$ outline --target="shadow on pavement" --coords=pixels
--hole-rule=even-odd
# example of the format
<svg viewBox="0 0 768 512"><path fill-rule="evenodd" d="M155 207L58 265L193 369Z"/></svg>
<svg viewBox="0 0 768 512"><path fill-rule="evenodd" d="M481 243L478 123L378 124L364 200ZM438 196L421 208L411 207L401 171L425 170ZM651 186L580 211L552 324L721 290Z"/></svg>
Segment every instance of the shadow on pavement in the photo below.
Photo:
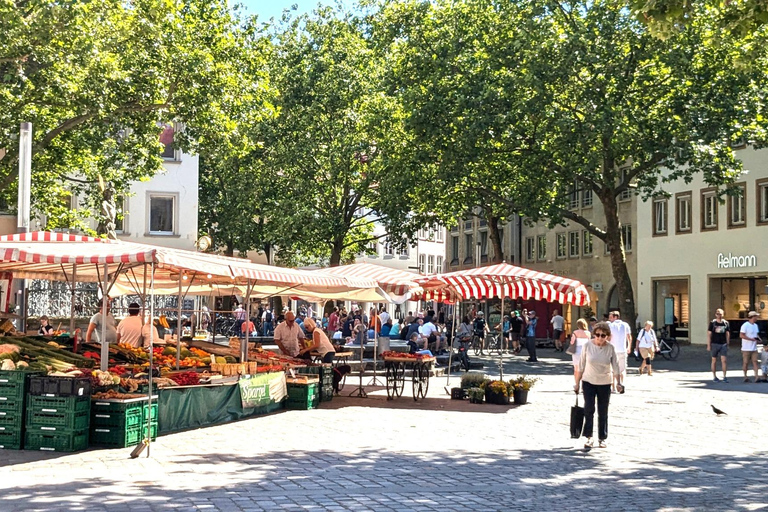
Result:
<svg viewBox="0 0 768 512"><path fill-rule="evenodd" d="M220 510L334 509L339 510L547 510L682 509L702 509L717 510L749 508L748 504L765 503L765 484L760 478L768 469L768 452L747 458L713 454L698 458L670 458L654 462L626 464L619 472L610 466L611 449L586 451L567 447L551 450L527 450L487 453L455 450L436 453L419 453L396 448L390 451L370 450L346 454L331 449L264 453L257 456L243 456L232 453L179 457L172 463L165 462L159 475L166 485L151 476L130 481L117 475L77 481L57 477L57 483L34 481L3 491L3 512L74 510L133 510L197 509ZM156 470L157 463L145 459L148 470ZM418 447L418 442L404 440L403 444Z"/></svg>
<svg viewBox="0 0 768 512"><path fill-rule="evenodd" d="M743 377L729 377L729 383L717 382L710 380L681 380L677 381L679 386L690 388L706 389L716 391L731 391L768 394L768 383L762 382L753 383L751 377L749 383L743 383Z"/></svg>

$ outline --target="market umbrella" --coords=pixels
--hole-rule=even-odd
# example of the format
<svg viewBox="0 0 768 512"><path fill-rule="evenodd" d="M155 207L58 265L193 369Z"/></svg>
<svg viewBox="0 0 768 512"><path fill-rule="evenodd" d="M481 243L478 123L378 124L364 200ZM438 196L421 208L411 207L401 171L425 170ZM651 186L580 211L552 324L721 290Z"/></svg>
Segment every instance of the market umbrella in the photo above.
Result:
<svg viewBox="0 0 768 512"><path fill-rule="evenodd" d="M414 273L372 263L357 263L347 265L325 268L313 271L330 275L354 279L372 279L385 294L385 301L400 304L410 300L412 295L421 292L421 288L415 280L419 276Z"/></svg>

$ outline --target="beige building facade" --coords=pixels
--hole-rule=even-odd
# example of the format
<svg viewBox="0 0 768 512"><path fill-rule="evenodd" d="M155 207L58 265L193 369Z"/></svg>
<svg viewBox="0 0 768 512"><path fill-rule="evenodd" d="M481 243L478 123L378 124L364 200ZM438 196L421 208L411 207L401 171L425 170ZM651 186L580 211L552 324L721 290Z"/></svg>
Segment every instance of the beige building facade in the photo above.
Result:
<svg viewBox="0 0 768 512"><path fill-rule="evenodd" d="M449 272L487 265L493 260L495 256L487 223L484 219L473 217L461 221L459 225L447 229L445 248L445 271ZM502 250L502 260L512 264L519 264L519 229L520 219L516 217L500 226L500 231Z"/></svg>
<svg viewBox="0 0 768 512"><path fill-rule="evenodd" d="M641 262L638 279L638 310L640 318L653 320L657 326L674 325L678 338L688 339L695 344L707 344L707 327L717 308L722 308L731 325L731 340L738 339L738 330L750 311L758 311L761 336L765 336L768 319L768 151L745 148L737 151L737 156L743 163L745 173L736 180L742 195L718 198L717 191L703 182L701 175L696 175L691 184L680 181L664 185L664 190L669 196L638 204L638 257Z"/></svg>

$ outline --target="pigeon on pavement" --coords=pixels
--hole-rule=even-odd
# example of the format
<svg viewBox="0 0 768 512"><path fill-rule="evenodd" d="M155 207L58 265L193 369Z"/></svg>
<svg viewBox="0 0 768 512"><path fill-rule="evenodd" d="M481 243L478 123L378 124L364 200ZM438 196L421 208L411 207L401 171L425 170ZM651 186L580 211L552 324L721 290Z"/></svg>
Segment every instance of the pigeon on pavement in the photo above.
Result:
<svg viewBox="0 0 768 512"><path fill-rule="evenodd" d="M717 408L713 405L711 405L712 409L717 415L717 416L724 415L728 415L725 412Z"/></svg>

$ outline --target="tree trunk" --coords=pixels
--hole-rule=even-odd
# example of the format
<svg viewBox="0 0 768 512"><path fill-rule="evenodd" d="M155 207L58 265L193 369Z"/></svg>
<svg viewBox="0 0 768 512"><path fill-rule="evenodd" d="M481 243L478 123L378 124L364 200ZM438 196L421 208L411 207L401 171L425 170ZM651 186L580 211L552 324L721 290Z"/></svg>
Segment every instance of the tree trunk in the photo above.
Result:
<svg viewBox="0 0 768 512"><path fill-rule="evenodd" d="M489 229L489 235L493 250L493 256L492 263L500 263L504 261L504 257L499 227L499 218L489 213L486 217Z"/></svg>
<svg viewBox="0 0 768 512"><path fill-rule="evenodd" d="M331 250L330 261L330 266L333 267L341 265L341 258L343 247L343 239L336 241L332 244Z"/></svg>
<svg viewBox="0 0 768 512"><path fill-rule="evenodd" d="M232 240L228 240L226 246L226 248L224 252L225 256L233 257L234 253L234 243Z"/></svg>
<svg viewBox="0 0 768 512"><path fill-rule="evenodd" d="M628 270L621 232L621 226L618 214L618 205L612 191L609 195L599 197L603 205L606 222L606 243L610 252L610 256L613 275L619 295L619 309L622 319L629 324L634 333L637 321L632 282Z"/></svg>

